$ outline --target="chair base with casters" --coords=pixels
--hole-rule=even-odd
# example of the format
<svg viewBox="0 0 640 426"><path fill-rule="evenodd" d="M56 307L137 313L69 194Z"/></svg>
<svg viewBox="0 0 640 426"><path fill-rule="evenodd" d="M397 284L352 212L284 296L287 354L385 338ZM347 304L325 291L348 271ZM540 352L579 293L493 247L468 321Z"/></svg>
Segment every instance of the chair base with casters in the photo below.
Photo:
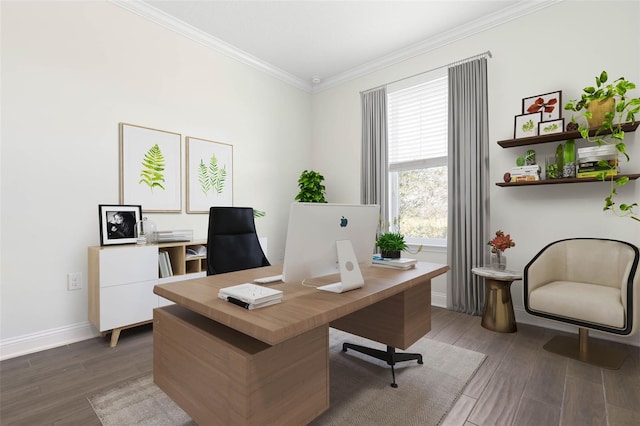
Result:
<svg viewBox="0 0 640 426"><path fill-rule="evenodd" d="M394 347L388 345L386 351L376 349L364 346L348 343L343 343L343 352L346 352L349 348L353 350L386 362L391 367L392 377L392 382L390 386L394 388L398 387L395 378L395 371L394 367L396 363L406 361L417 360L418 364L423 364L423 359L421 354L415 353L400 353L396 352Z"/></svg>
<svg viewBox="0 0 640 426"><path fill-rule="evenodd" d="M619 336L631 336L638 330L640 302L640 273L638 269L640 250L634 245L623 241L595 238L574 238L553 242L542 249L525 267L523 285L525 309L529 314L544 318L577 326L579 330L579 337L555 337L543 346L545 350L600 367L610 369L620 369L626 358L628 352L614 343L608 344L590 341L588 337L589 329Z"/></svg>
<svg viewBox="0 0 640 426"><path fill-rule="evenodd" d="M584 328L579 328L579 333L578 337L570 336L555 336L543 346L546 351L590 364L596 366L608 369L617 370L622 366L629 353L625 348L603 344L589 339L588 334L589 330Z"/></svg>

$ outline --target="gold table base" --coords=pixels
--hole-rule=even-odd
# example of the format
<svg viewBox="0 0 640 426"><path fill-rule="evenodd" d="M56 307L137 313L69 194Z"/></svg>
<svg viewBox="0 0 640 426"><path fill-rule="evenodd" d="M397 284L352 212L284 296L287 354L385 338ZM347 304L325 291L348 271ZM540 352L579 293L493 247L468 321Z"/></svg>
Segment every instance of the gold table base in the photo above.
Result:
<svg viewBox="0 0 640 426"><path fill-rule="evenodd" d="M507 333L517 332L517 328L511 296L510 287L512 280L496 280L491 278L485 277L485 301L484 310L481 323L482 327L493 331Z"/></svg>

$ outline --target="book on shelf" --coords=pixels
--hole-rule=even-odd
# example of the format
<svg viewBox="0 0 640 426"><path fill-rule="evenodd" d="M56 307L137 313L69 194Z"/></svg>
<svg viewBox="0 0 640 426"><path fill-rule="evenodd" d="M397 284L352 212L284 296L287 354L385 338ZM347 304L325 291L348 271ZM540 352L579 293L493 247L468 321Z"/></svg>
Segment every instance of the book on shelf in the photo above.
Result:
<svg viewBox="0 0 640 426"><path fill-rule="evenodd" d="M582 169L585 168L599 167L604 169L613 167L617 167L618 163L617 159L608 159L604 160L578 161L578 168Z"/></svg>
<svg viewBox="0 0 640 426"><path fill-rule="evenodd" d="M515 176L511 175L511 178L510 182L521 182L536 181L540 180L540 176L536 174L534 175L517 175Z"/></svg>
<svg viewBox="0 0 640 426"><path fill-rule="evenodd" d="M188 246L186 249L186 258L202 257L206 257L207 253L207 249L206 246L202 245L196 245L192 246Z"/></svg>
<svg viewBox="0 0 640 426"><path fill-rule="evenodd" d="M378 255L374 255L372 259L372 264L375 266L379 266L392 268L397 269L410 269L414 267L417 262L417 259L405 258L392 259L390 258L384 258Z"/></svg>
<svg viewBox="0 0 640 426"><path fill-rule="evenodd" d="M169 255L169 253L165 251L160 251L158 254L159 270L161 279L162 278L173 276L173 273Z"/></svg>
<svg viewBox="0 0 640 426"><path fill-rule="evenodd" d="M577 174L578 179L579 178L598 178L604 175L606 177L610 177L617 176L618 172L616 169L608 169L610 170L592 171L585 171L579 170Z"/></svg>
<svg viewBox="0 0 640 426"><path fill-rule="evenodd" d="M256 307L267 306L262 304L266 302L276 301L274 303L281 301L284 292L279 290L250 283L244 283L238 285L222 288L219 290L218 297L222 299L226 300L230 297L251 305L260 305Z"/></svg>

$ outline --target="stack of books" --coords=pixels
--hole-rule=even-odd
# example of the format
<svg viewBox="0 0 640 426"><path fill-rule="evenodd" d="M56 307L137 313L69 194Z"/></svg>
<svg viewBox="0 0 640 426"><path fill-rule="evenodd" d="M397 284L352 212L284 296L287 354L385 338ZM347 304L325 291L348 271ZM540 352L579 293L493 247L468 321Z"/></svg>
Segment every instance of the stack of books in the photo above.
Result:
<svg viewBox="0 0 640 426"><path fill-rule="evenodd" d="M166 242L193 241L193 230L172 230L170 231L158 231L156 232L158 243Z"/></svg>
<svg viewBox="0 0 640 426"><path fill-rule="evenodd" d="M540 176L541 170L540 165L535 164L533 165L517 166L510 169L511 182L536 181L540 180Z"/></svg>
<svg viewBox="0 0 640 426"><path fill-rule="evenodd" d="M275 289L261 286L249 283L246 283L220 289L218 295L219 298L227 301L243 308L251 310L276 304L282 301L283 292Z"/></svg>
<svg viewBox="0 0 640 426"><path fill-rule="evenodd" d="M373 266L385 267L389 268L398 269L409 269L414 268L417 261L416 259L404 258L393 259L389 258L384 258L378 255L374 255L372 261Z"/></svg>
<svg viewBox="0 0 640 426"><path fill-rule="evenodd" d="M600 146L588 147L578 149L578 159L577 178L590 178L599 177L603 175L606 177L618 175L618 153L615 145L604 145Z"/></svg>

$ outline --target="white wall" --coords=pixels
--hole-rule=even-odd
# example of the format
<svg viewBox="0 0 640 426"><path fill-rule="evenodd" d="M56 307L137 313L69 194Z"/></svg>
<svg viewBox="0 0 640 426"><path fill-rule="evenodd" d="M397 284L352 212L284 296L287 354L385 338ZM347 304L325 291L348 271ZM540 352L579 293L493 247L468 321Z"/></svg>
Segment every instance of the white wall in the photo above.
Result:
<svg viewBox="0 0 640 426"><path fill-rule="evenodd" d="M360 147L360 97L359 92L426 71L490 50L494 56L488 63L491 182L500 182L504 172L515 164L515 158L529 148L535 149L540 159L553 152L558 143L519 148L503 149L495 142L513 137L514 116L521 113L522 98L562 90L563 101L578 98L583 87L595 84L594 77L605 68L612 79L622 76L640 84L640 41L636 31L640 10L639 2L581 2L579 7L567 0L534 13L440 48L377 72L316 94L313 99L312 134L313 167L326 175L329 198L337 202L357 201L359 197ZM548 185L537 187L503 188L491 185L491 230L501 229L511 234L517 245L506 253L510 269L522 270L528 261L549 242L566 237L587 236L616 238L640 245L640 224L629 219L623 219L601 212L605 197L608 193L607 183L581 183L570 185ZM640 132L627 134L625 141L632 161L623 165L625 172L640 173ZM591 22L594 16L616 16L615 28L603 28L605 35L599 38L595 28L584 33L581 22ZM526 314L523 307L521 282L515 282L512 288L517 320L535 323L535 318ZM618 190L620 202L640 202L640 181L634 181ZM441 300L441 295L446 294L446 279L434 280L434 301ZM418 257L438 262L447 262L442 253L426 253ZM640 335L633 337L634 344L640 344Z"/></svg>
<svg viewBox="0 0 640 426"><path fill-rule="evenodd" d="M97 204L118 203L118 122L127 122L234 145L234 205L251 205L268 213L256 222L260 235L268 237L269 257L274 262L282 262L288 206L296 194L299 171L311 167L325 174L329 202L359 202L360 91L368 89L489 50L495 55L489 62L489 95L492 181L498 181L522 150L500 148L495 141L512 137L514 115L519 114L522 98L561 89L565 99L576 96L602 69L640 83L639 41L634 31L640 10L637 2L565 2L312 96L107 2L1 2L2 83L1 152L1 209L0 356L38 342L42 348L92 336L93 331L87 322L87 247L99 244ZM601 184L587 184L516 188L491 187L491 229L510 231L518 245L507 252L510 268L519 269L546 243L567 236L605 236L640 243L640 228L634 223L601 213L601 204L608 189ZM193 228L197 238L206 236L206 215L183 214L148 214L160 229ZM616 16L619 21L603 40L576 32L580 21L599 16ZM627 166L630 171L640 171L640 140L636 132L625 140L635 162ZM66 291L67 272L82 272L86 289L73 292ZM625 199L640 201L640 183L636 181L619 190ZM434 303L443 305L447 281L440 279L434 282ZM521 298L521 284L513 284L518 320L525 320ZM447 255L439 250L418 255L423 259L445 264Z"/></svg>
<svg viewBox="0 0 640 426"><path fill-rule="evenodd" d="M99 245L98 204L119 204L118 122L124 122L181 133L183 137L192 136L234 145L234 205L255 207L268 213L256 221L259 234L268 238L269 258L278 263L282 260L288 207L297 192L297 177L309 164L311 95L218 53L109 2L1 2L2 69L2 250L0 334L3 355L30 345L52 346L93 335L94 331L88 324L87 289L87 246ZM162 229L194 229L196 237L206 238L208 214L147 214ZM85 288L80 291L66 291L67 272L82 272Z"/></svg>

